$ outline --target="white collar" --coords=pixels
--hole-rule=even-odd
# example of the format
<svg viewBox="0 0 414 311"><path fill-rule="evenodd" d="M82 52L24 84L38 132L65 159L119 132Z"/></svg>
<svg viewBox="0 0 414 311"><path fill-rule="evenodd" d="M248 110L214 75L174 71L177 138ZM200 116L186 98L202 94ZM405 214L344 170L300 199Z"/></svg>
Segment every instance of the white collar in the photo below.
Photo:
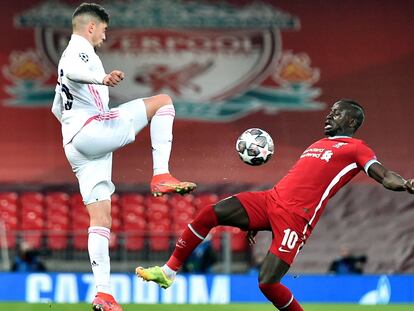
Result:
<svg viewBox="0 0 414 311"><path fill-rule="evenodd" d="M343 135L344 136L340 136L326 137L329 139L346 138L353 138L351 136L347 136Z"/></svg>

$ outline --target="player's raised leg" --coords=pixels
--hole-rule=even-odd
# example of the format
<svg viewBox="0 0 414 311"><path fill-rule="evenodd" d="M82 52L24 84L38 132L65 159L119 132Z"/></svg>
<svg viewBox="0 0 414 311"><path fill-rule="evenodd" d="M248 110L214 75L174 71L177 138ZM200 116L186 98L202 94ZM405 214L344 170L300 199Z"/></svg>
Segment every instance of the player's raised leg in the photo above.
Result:
<svg viewBox="0 0 414 311"><path fill-rule="evenodd" d="M154 196L160 196L164 194L173 192L183 194L191 192L196 188L196 184L189 182L183 182L178 180L169 173L169 160L171 151L173 135L172 133L175 110L171 97L165 94L161 94L144 99L148 119L151 123L150 128L153 162L153 171L154 175L151 184L151 191Z"/></svg>
<svg viewBox="0 0 414 311"><path fill-rule="evenodd" d="M229 225L241 228L247 228L249 220L246 212L238 199L234 197L230 197L221 201L214 205L209 205L200 210L196 217L187 227L177 241L173 253L165 265L161 267L156 266L148 268L137 267L135 271L137 275L146 281L152 281L158 284L163 288L168 288L172 283L178 271L194 250L207 236L211 229L219 225Z"/></svg>

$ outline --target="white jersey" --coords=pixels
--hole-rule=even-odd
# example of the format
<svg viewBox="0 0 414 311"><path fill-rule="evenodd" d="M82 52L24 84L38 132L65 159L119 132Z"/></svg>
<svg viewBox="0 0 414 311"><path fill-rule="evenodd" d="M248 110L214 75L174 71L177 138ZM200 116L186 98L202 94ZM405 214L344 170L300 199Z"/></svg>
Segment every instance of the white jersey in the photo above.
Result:
<svg viewBox="0 0 414 311"><path fill-rule="evenodd" d="M90 120L97 118L103 119L110 118L108 103L109 101L109 92L108 87L102 84L106 74L99 56L95 52L94 47L83 37L72 33L71 39L61 57L58 67L58 82L55 91L56 93L52 109L52 111L62 124L63 145L68 144L84 125Z"/></svg>

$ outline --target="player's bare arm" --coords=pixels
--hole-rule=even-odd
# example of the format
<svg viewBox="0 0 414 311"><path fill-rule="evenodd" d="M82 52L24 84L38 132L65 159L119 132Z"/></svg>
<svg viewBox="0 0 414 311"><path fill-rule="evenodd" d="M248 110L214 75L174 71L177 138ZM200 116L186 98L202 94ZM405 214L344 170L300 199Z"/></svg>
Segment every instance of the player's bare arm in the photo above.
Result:
<svg viewBox="0 0 414 311"><path fill-rule="evenodd" d="M414 180L412 179L407 180L398 174L394 172L387 169L378 162L373 164L369 167L368 172L369 176L375 180L380 183L387 189L394 191L406 191L414 195Z"/></svg>
<svg viewBox="0 0 414 311"><path fill-rule="evenodd" d="M119 70L113 70L112 72L108 74L104 77L103 82L104 85L113 87L118 85L124 78L125 76L124 72L123 72Z"/></svg>

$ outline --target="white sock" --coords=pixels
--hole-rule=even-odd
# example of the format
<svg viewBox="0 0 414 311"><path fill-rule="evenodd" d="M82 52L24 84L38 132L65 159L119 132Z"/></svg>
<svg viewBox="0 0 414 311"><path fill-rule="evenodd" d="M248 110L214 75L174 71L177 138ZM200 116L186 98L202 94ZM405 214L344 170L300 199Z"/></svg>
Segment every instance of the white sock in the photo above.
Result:
<svg viewBox="0 0 414 311"><path fill-rule="evenodd" d="M165 274L169 279L174 280L177 273L177 271L173 270L165 264L161 267L161 268Z"/></svg>
<svg viewBox="0 0 414 311"><path fill-rule="evenodd" d="M88 228L88 249L90 260L95 282L96 287L98 292L102 292L106 293L111 294L110 287L110 266L109 247L110 231L108 228L96 226L93 226Z"/></svg>
<svg viewBox="0 0 414 311"><path fill-rule="evenodd" d="M171 151L172 141L173 136L172 131L173 123L175 115L174 105L170 104L160 107L152 118L150 128L151 141L152 147L153 165L153 169L154 175L163 174L169 172L169 167L168 165Z"/></svg>

